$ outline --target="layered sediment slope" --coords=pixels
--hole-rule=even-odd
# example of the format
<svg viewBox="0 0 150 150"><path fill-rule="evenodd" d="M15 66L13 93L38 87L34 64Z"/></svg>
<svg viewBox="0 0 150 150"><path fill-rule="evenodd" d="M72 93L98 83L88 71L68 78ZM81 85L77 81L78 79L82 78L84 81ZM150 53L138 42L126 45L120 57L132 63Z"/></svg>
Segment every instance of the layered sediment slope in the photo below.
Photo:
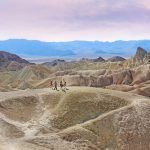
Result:
<svg viewBox="0 0 150 150"><path fill-rule="evenodd" d="M58 84L63 80L67 81L67 86L83 86L96 87L100 87L128 92L131 92L145 96L150 97L150 53L143 49L138 47L136 53L134 57L126 60L120 60L120 57L114 57L112 61L110 60L104 60L100 57L97 59L83 59L79 61L75 61L67 62L63 60L59 60L59 59L49 63L45 63L40 65L32 64L26 66L21 69L14 71L6 71L0 72L0 91L10 91L20 89L26 89L31 88L29 89L45 88L49 87L49 82L57 80Z"/></svg>
<svg viewBox="0 0 150 150"><path fill-rule="evenodd" d="M80 150L128 150L137 149L135 150L150 149L150 102L150 98L148 98L130 93L126 93L107 89L101 89L86 87L70 87L70 89L65 93L61 91L53 91L49 89L41 89L7 92L0 92L0 150L9 150L13 149L18 150Z"/></svg>

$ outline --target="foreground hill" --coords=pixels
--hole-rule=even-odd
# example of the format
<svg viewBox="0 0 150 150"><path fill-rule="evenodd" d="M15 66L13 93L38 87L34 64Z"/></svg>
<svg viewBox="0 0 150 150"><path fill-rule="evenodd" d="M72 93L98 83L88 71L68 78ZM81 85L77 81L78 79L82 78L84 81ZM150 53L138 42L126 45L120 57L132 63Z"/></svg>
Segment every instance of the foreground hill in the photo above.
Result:
<svg viewBox="0 0 150 150"><path fill-rule="evenodd" d="M58 150L101 150L105 149L122 150L134 150L132 149L141 150L148 150L150 142L150 124L149 120L150 116L150 99L145 97L139 96L134 94L94 88L76 87L70 87L67 93L55 91L48 89L29 90L1 93L0 91L0 150L7 150L11 149L20 150L51 150L49 149Z"/></svg>

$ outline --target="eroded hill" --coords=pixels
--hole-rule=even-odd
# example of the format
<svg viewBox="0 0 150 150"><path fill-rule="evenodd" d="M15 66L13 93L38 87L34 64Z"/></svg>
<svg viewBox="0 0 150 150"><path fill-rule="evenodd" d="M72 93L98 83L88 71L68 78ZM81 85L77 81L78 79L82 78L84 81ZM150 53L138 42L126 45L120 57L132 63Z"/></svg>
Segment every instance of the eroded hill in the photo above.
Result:
<svg viewBox="0 0 150 150"><path fill-rule="evenodd" d="M42 89L7 92L0 92L0 149L3 150L13 149L18 150L67 150L65 149L74 150L100 150L105 149L128 150L134 150L149 149L150 139L150 130L149 128L150 124L149 120L150 116L150 99L148 98L129 93L114 91L106 89L89 88L81 87L70 87L67 93L55 91L48 89Z"/></svg>
<svg viewBox="0 0 150 150"><path fill-rule="evenodd" d="M20 69L24 67L25 66L29 65L30 64L27 60L23 59L15 54L9 53L10 52L0 51L0 71L15 71Z"/></svg>
<svg viewBox="0 0 150 150"><path fill-rule="evenodd" d="M8 91L20 89L28 89L45 88L49 87L49 82L57 80L58 84L62 79L66 80L68 86L80 86L99 87L123 91L127 92L131 92L150 97L150 53L139 47L138 47L136 53L134 57L126 60L122 59L121 61L118 61L117 56L113 61L105 60L101 58L97 59L83 59L79 61L75 61L67 62L63 60L56 60L52 62L39 65L28 65L16 71L0 72L0 91Z"/></svg>

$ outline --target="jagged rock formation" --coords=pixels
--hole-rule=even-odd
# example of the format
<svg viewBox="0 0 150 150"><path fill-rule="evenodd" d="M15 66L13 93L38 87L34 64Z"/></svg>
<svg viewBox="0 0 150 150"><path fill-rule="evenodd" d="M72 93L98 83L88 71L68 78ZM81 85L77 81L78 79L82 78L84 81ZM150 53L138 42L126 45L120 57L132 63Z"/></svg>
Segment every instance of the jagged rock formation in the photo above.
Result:
<svg viewBox="0 0 150 150"><path fill-rule="evenodd" d="M136 53L134 57L135 58L139 60L143 60L146 55L147 55L147 51L140 47L138 47Z"/></svg>
<svg viewBox="0 0 150 150"><path fill-rule="evenodd" d="M150 52L148 52L144 49L140 47L138 47L135 55L133 59L134 59L134 60L137 65L143 63L149 63L150 61Z"/></svg>
<svg viewBox="0 0 150 150"><path fill-rule="evenodd" d="M6 94L0 92L0 150L7 150L11 149L20 150L51 150L49 149L58 150L100 150L104 149L129 150L142 150L140 149L148 150L150 142L150 130L149 128L150 124L149 120L150 116L150 99L148 98L129 93L93 88L85 88L81 87L73 88L70 87L67 93L54 91L47 89L29 90L10 92Z"/></svg>
<svg viewBox="0 0 150 150"><path fill-rule="evenodd" d="M144 62L146 63L150 63L150 52L147 52L147 53L144 58Z"/></svg>

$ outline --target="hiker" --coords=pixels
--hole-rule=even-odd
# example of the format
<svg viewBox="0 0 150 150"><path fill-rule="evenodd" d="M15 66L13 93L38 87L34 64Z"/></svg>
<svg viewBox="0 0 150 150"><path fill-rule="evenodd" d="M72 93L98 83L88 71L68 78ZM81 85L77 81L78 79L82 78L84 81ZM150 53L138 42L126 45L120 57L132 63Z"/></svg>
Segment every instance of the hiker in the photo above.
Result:
<svg viewBox="0 0 150 150"><path fill-rule="evenodd" d="M66 86L67 86L65 79L64 81L63 79L64 83L63 85L65 90L68 90Z"/></svg>
<svg viewBox="0 0 150 150"><path fill-rule="evenodd" d="M55 81L54 84L54 90L57 90L58 91L57 85L57 81Z"/></svg>
<svg viewBox="0 0 150 150"><path fill-rule="evenodd" d="M60 87L62 91L63 86L63 82L61 80L60 83Z"/></svg>
<svg viewBox="0 0 150 150"><path fill-rule="evenodd" d="M60 81L60 89L64 92L66 93L66 89L62 88L64 87L63 81Z"/></svg>
<svg viewBox="0 0 150 150"><path fill-rule="evenodd" d="M53 90L53 81L51 79L50 84L50 86Z"/></svg>

